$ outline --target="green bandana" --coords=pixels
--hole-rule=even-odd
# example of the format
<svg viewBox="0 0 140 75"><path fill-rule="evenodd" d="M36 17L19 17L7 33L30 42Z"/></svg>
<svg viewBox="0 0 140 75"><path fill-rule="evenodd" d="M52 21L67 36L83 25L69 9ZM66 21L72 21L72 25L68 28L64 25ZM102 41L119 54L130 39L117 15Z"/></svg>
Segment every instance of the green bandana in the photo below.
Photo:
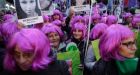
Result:
<svg viewBox="0 0 140 75"><path fill-rule="evenodd" d="M116 61L117 66L119 70L119 75L131 75L136 72L138 60L138 58L128 58L130 59L126 59L123 61Z"/></svg>

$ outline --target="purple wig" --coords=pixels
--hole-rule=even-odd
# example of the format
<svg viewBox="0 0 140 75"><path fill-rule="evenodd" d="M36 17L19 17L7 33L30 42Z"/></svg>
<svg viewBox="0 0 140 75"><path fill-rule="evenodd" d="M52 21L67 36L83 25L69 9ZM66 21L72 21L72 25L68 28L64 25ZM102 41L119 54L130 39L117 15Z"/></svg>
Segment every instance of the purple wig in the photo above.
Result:
<svg viewBox="0 0 140 75"><path fill-rule="evenodd" d="M53 24L59 27L62 27L62 22L60 20L56 20L52 22Z"/></svg>
<svg viewBox="0 0 140 75"><path fill-rule="evenodd" d="M82 16L78 15L73 18L72 19L70 23L70 27L71 27L76 23L80 22L80 21L85 25L86 24L85 20Z"/></svg>
<svg viewBox="0 0 140 75"><path fill-rule="evenodd" d="M129 28L122 25L112 25L106 29L106 32L105 30L101 37L99 42L99 46L100 54L103 59L103 60L108 61L113 59L118 60L124 60L124 57L119 54L119 48L123 40L133 37L131 38L134 38L134 34Z"/></svg>
<svg viewBox="0 0 140 75"><path fill-rule="evenodd" d="M135 14L136 19L137 18L140 18L140 12L139 14Z"/></svg>
<svg viewBox="0 0 140 75"><path fill-rule="evenodd" d="M48 65L51 60L52 59L48 56L50 52L50 47L48 37L47 39L43 32L39 31L41 30L30 28L32 29L23 29L19 32L18 32L15 34L14 35L10 41L7 48L8 49L5 56L4 61L4 68L10 71L15 72L16 72L16 68L17 68L16 62L14 58L14 51L16 47L17 45L21 51L26 52L33 52L33 53L35 57L33 60L31 68L34 71L36 71L40 69L45 69Z"/></svg>
<svg viewBox="0 0 140 75"><path fill-rule="evenodd" d="M43 18L45 22L47 21L51 22L51 18L47 15L43 15Z"/></svg>
<svg viewBox="0 0 140 75"><path fill-rule="evenodd" d="M106 21L108 26L113 25L111 24L116 24L118 20L117 21L117 17L113 15L108 15L107 20L108 21Z"/></svg>
<svg viewBox="0 0 140 75"><path fill-rule="evenodd" d="M95 25L92 29L90 35L90 39L91 39L95 40L100 38L104 31L107 29L108 25L103 23L99 23Z"/></svg>
<svg viewBox="0 0 140 75"><path fill-rule="evenodd" d="M106 23L107 19L107 17L102 17L100 21L102 23Z"/></svg>
<svg viewBox="0 0 140 75"><path fill-rule="evenodd" d="M72 32L77 29L82 30L83 33L82 38L83 40L85 38L87 30L86 26L82 23L77 23L73 25L72 28L71 32Z"/></svg>
<svg viewBox="0 0 140 75"><path fill-rule="evenodd" d="M102 17L98 14L93 14L92 16L92 20L99 19Z"/></svg>
<svg viewBox="0 0 140 75"><path fill-rule="evenodd" d="M100 21L101 17L100 14L93 14L92 17L92 22L93 24L95 20L96 20Z"/></svg>
<svg viewBox="0 0 140 75"><path fill-rule="evenodd" d="M15 20L16 19L14 15L10 14L5 14L3 17L4 22L11 22Z"/></svg>
<svg viewBox="0 0 140 75"><path fill-rule="evenodd" d="M18 23L16 22L6 22L2 24L1 27L1 33L4 39L7 39L4 41L8 41L12 35L20 30L19 26L18 28Z"/></svg>
<svg viewBox="0 0 140 75"><path fill-rule="evenodd" d="M89 17L91 16L88 15L86 15L83 17L85 20L86 25L90 24L89 23Z"/></svg>
<svg viewBox="0 0 140 75"><path fill-rule="evenodd" d="M133 29L134 28L138 28L137 22L138 23L140 23L140 18L136 17L133 17L132 24Z"/></svg>
<svg viewBox="0 0 140 75"><path fill-rule="evenodd" d="M126 13L121 16L125 19L133 16L131 13Z"/></svg>
<svg viewBox="0 0 140 75"><path fill-rule="evenodd" d="M59 15L59 20L62 21L63 21L63 17L62 13L58 10L57 9L53 11L53 15L51 17L52 21L56 20L52 17L55 15Z"/></svg>
<svg viewBox="0 0 140 75"><path fill-rule="evenodd" d="M108 14L106 13L104 13L101 18L100 22L102 23L106 23Z"/></svg>
<svg viewBox="0 0 140 75"><path fill-rule="evenodd" d="M42 29L42 31L46 34L48 34L52 32L58 33L61 38L62 38L64 34L63 33L61 29L57 26L54 25L54 24L50 24L48 25L44 25Z"/></svg>

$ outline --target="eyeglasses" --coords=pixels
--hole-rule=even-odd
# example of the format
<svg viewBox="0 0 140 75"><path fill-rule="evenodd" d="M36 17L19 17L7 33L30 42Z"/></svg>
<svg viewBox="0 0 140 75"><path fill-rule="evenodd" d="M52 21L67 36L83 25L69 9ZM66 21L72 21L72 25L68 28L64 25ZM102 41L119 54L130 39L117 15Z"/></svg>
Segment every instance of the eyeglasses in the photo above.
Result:
<svg viewBox="0 0 140 75"><path fill-rule="evenodd" d="M132 41L134 42L130 41L126 43L122 43L122 45L128 46L126 47L129 48L129 49L133 47L134 44L135 46L136 42L137 41Z"/></svg>

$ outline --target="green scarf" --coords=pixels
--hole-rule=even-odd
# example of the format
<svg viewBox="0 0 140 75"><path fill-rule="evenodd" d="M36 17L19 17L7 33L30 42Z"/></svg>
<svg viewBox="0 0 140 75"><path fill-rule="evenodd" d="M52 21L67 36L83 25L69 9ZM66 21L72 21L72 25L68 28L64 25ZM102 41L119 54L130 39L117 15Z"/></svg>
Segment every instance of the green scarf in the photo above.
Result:
<svg viewBox="0 0 140 75"><path fill-rule="evenodd" d="M138 60L138 58L128 58L123 61L119 61L117 60L116 62L118 68L119 74L120 75L131 75L136 72Z"/></svg>

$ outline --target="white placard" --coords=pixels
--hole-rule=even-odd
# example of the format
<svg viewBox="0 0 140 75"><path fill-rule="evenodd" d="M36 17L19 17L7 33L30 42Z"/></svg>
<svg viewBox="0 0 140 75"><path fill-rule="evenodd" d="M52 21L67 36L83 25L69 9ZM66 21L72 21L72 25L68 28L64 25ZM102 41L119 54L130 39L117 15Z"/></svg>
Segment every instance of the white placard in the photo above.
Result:
<svg viewBox="0 0 140 75"><path fill-rule="evenodd" d="M30 25L39 23L43 22L43 20L42 16L35 16L37 17L32 17L24 19L20 19L17 21L25 25Z"/></svg>
<svg viewBox="0 0 140 75"><path fill-rule="evenodd" d="M73 6L75 12L84 11L90 11L90 5L82 5L78 6Z"/></svg>

